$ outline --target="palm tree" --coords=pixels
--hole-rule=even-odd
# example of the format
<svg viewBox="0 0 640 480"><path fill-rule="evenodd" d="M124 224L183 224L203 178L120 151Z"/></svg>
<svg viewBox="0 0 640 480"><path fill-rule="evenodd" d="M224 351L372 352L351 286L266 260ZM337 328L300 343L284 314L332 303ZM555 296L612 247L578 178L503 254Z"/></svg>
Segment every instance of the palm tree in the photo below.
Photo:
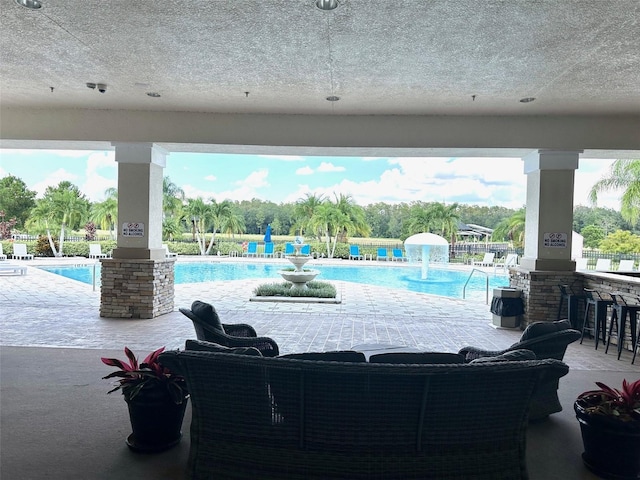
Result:
<svg viewBox="0 0 640 480"><path fill-rule="evenodd" d="M516 212L510 217L500 222L494 231L492 237L497 240L501 240L507 238L514 243L514 246L523 246L524 241L525 230L526 210L523 208Z"/></svg>
<svg viewBox="0 0 640 480"><path fill-rule="evenodd" d="M336 197L336 207L348 220L341 232L338 232L344 241L347 241L347 237L352 235L367 236L371 234L371 228L367 222L364 209L356 204L352 196L341 194ZM349 229L345 228L349 225Z"/></svg>
<svg viewBox="0 0 640 480"><path fill-rule="evenodd" d="M27 226L34 229L40 233L43 231L47 236L51 250L55 256L59 256L55 244L51 235L51 228L57 228L56 217L56 213L52 207L53 207L50 197L46 197L41 199L36 200L36 206L32 209L27 222Z"/></svg>
<svg viewBox="0 0 640 480"><path fill-rule="evenodd" d="M108 188L105 192L106 199L102 202L96 203L91 206L91 212L90 214L91 220L98 224L102 230L108 229L111 238L115 240L114 227L117 222L117 212L118 208L117 195L117 189L113 188Z"/></svg>
<svg viewBox="0 0 640 480"><path fill-rule="evenodd" d="M640 159L619 159L612 164L608 175L599 180L592 188L589 197L594 206L597 202L598 193L611 190L624 189L623 193L621 197L621 216L634 227L637 223L640 217Z"/></svg>
<svg viewBox="0 0 640 480"><path fill-rule="evenodd" d="M322 195L317 196L313 194L307 193L305 198L297 201L294 207L294 214L295 222L292 227L293 232L294 234L303 235L308 231L313 232L313 235L317 237L318 241L321 241L319 232L314 230L310 222L316 209L325 202Z"/></svg>
<svg viewBox="0 0 640 480"><path fill-rule="evenodd" d="M197 243L198 243L201 256L206 254L205 234L208 223L209 224L212 214L210 206L206 204L202 198L199 197L195 199L189 199L186 209L188 215L191 220Z"/></svg>
<svg viewBox="0 0 640 480"><path fill-rule="evenodd" d="M353 224L349 218L345 213L341 212L337 205L328 200L315 208L314 214L310 221L310 226L316 231L320 232L324 238L326 243L327 253L328 258L333 258L338 237L342 231L346 229L350 230L353 229Z"/></svg>
<svg viewBox="0 0 640 480"><path fill-rule="evenodd" d="M163 214L165 217L174 217L178 215L183 205L185 198L185 194L182 188L178 187L175 183L173 183L167 175L163 179Z"/></svg>
<svg viewBox="0 0 640 480"><path fill-rule="evenodd" d="M227 218L221 228L221 232L230 235L234 235L237 233L242 233L246 230L246 226L242 214L234 212L232 215Z"/></svg>
<svg viewBox="0 0 640 480"><path fill-rule="evenodd" d="M233 204L227 200L218 203L213 200L210 209L210 219L212 223L212 227L213 233L206 251L207 254L209 254L214 243L216 233L218 229L222 230L222 228L233 215Z"/></svg>

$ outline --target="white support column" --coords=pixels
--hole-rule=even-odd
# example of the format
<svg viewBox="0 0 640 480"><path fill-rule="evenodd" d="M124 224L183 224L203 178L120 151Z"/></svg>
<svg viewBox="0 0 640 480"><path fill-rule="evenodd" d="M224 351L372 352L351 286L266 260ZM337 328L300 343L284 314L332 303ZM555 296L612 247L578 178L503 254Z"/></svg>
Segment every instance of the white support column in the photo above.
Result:
<svg viewBox="0 0 640 480"><path fill-rule="evenodd" d="M575 262L571 260L572 225L573 217L574 175L578 165L580 151L552 151L540 150L524 158L524 171L527 175L527 192L524 257L521 261L521 267L530 271L575 271Z"/></svg>
<svg viewBox="0 0 640 480"><path fill-rule="evenodd" d="M142 259L165 259L165 253L162 247L162 233L163 171L166 164L166 151L160 147L151 143L114 143L118 170L118 236L117 247L113 252L113 258Z"/></svg>

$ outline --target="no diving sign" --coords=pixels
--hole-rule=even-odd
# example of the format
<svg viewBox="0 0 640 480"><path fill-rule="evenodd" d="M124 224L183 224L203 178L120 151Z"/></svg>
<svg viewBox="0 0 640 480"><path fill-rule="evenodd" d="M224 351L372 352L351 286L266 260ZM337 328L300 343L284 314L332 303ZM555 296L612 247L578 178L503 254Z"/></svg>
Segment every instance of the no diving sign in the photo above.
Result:
<svg viewBox="0 0 640 480"><path fill-rule="evenodd" d="M132 237L144 237L144 223L128 223L124 222L122 226L122 235Z"/></svg>
<svg viewBox="0 0 640 480"><path fill-rule="evenodd" d="M567 248L567 240L568 236L567 233L544 233L543 241L544 247L549 248Z"/></svg>

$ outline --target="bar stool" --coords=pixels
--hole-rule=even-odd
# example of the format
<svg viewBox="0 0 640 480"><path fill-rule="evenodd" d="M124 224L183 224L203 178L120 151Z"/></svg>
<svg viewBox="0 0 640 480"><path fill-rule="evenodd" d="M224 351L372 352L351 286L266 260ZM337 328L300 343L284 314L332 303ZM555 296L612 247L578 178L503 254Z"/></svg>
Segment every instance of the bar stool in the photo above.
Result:
<svg viewBox="0 0 640 480"><path fill-rule="evenodd" d="M611 319L605 353L608 353L610 343L613 332L614 323L617 331L617 348L618 352L617 359L619 360L622 352L625 336L625 330L627 318L629 319L631 334L632 350L635 352L638 343L637 324L637 314L640 309L640 304L629 304L620 293L612 293L611 296L613 301Z"/></svg>
<svg viewBox="0 0 640 480"><path fill-rule="evenodd" d="M569 285L558 284L561 294L557 316L557 320L561 320L561 315L565 299L567 302L567 316L573 328L577 330L581 330L577 323L578 323L577 315L578 307L578 302L581 300L585 301L585 296L583 293L582 295L574 293Z"/></svg>
<svg viewBox="0 0 640 480"><path fill-rule="evenodd" d="M589 332L595 336L595 348L597 351L599 341L601 335L603 344L606 344L606 320L608 307L614 303L612 299L605 299L598 291L584 288L585 300L585 312L580 343L582 344L586 332ZM594 327L589 327L589 310L592 305L594 308Z"/></svg>

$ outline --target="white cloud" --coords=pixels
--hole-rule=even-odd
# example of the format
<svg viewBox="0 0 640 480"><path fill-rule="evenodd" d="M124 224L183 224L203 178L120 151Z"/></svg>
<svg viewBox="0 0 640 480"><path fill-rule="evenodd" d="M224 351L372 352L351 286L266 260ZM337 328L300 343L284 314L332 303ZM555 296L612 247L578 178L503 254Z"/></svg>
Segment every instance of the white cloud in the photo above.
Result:
<svg viewBox="0 0 640 480"><path fill-rule="evenodd" d="M210 181L216 181L217 179L218 178L214 175L208 175L204 177L205 180Z"/></svg>
<svg viewBox="0 0 640 480"><path fill-rule="evenodd" d="M62 181L68 181L74 183L78 180L78 176L63 169L59 169L49 175L43 180L29 187L32 190L36 191L37 198L41 198L43 195L47 187L51 186L54 187L58 185Z"/></svg>
<svg viewBox="0 0 640 480"><path fill-rule="evenodd" d="M85 173L86 175L83 185L79 185L80 190L92 201L103 201L105 197L104 193L107 188L117 188L117 165L115 161L115 152L107 151L109 152L93 152L88 156ZM102 175L97 171L105 171L106 175Z"/></svg>
<svg viewBox="0 0 640 480"><path fill-rule="evenodd" d="M341 166L337 166L332 163L328 162L321 162L321 163L317 169L318 172L338 172L345 171L345 167Z"/></svg>
<svg viewBox="0 0 640 480"><path fill-rule="evenodd" d="M313 169L308 166L306 166L296 170L295 173L297 175L302 175L300 176L307 175L311 175L314 173Z"/></svg>

